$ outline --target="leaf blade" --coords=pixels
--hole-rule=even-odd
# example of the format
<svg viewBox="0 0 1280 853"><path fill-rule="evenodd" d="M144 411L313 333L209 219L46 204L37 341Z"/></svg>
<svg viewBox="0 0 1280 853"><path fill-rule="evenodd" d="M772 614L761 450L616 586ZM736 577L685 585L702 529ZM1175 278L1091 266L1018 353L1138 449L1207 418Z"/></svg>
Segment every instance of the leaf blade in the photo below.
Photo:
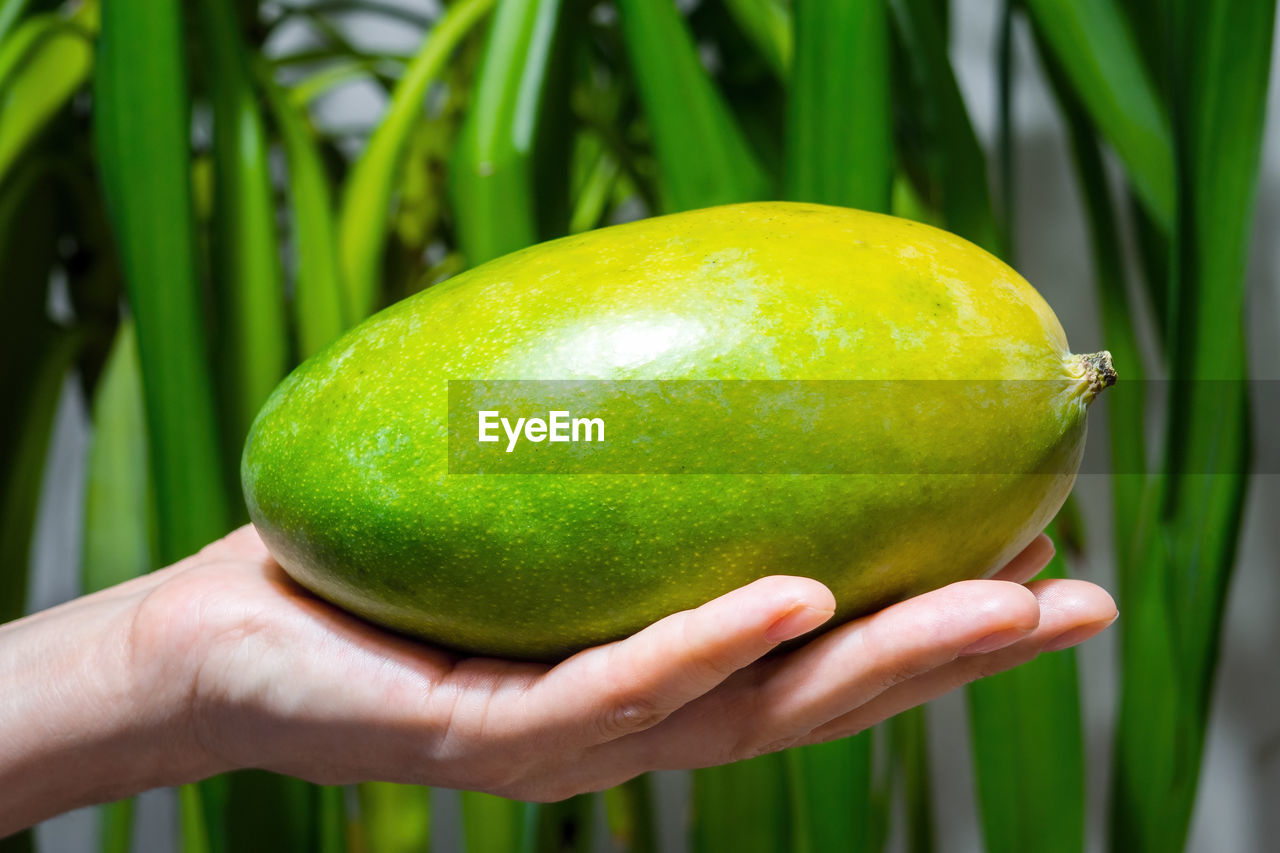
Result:
<svg viewBox="0 0 1280 853"><path fill-rule="evenodd" d="M1162 469L1149 483L1134 550L1136 582L1130 600L1121 602L1129 616L1121 634L1124 674L1115 744L1116 765L1111 818L1113 847L1174 849L1185 844L1204 748L1226 596L1232 576L1249 475L1251 445L1244 324L1245 274L1271 60L1275 2L1223 2L1175 6L1172 26L1179 62L1170 84L1178 184L1178 208L1169 332L1171 385Z"/></svg>
<svg viewBox="0 0 1280 853"><path fill-rule="evenodd" d="M337 250L337 231L331 190L316 140L306 125L301 109L276 85L265 65L260 62L256 68L259 85L263 91L282 139L288 168L287 186L295 263L293 307L300 357L306 360L355 322L347 311L346 292Z"/></svg>
<svg viewBox="0 0 1280 853"><path fill-rule="evenodd" d="M462 252L472 266L537 242L548 230L563 231L545 226L546 200L540 197L535 182L535 149L550 117L547 109L563 16L564 0L498 0L471 103L450 159L449 194Z"/></svg>
<svg viewBox="0 0 1280 853"><path fill-rule="evenodd" d="M493 6L495 0L462 0L452 6L431 30L394 90L386 113L346 180L339 215L339 252L348 293L348 315L357 320L367 316L376 307L381 273L381 256L388 229L387 219L393 195L393 188L406 142L427 91L437 79L452 51Z"/></svg>
<svg viewBox="0 0 1280 853"><path fill-rule="evenodd" d="M188 139L188 109L181 18L176 4L115 0L104 9L95 75L95 141L106 199L135 320L144 381L158 513L159 562L168 563L184 557L225 532L228 514L222 480L211 371L207 360L196 269ZM148 51L134 51L137 38L150 45Z"/></svg>
<svg viewBox="0 0 1280 853"><path fill-rule="evenodd" d="M1083 724L1080 711L1078 674L1073 650L1042 655L1014 669L970 684L967 690L978 796L986 851L990 853L1015 853L1029 849L1066 853L1085 849L1085 780ZM1057 554L1039 577L1066 578L1065 561Z"/></svg>
<svg viewBox="0 0 1280 853"><path fill-rule="evenodd" d="M931 0L891 0L898 64L905 65L904 84L896 93L898 114L911 117L921 125L914 129L926 142L923 169L937 198L931 204L941 212L947 228L999 256L1003 254L1002 238L993 214L984 153L975 132L947 52L946 40Z"/></svg>
<svg viewBox="0 0 1280 853"><path fill-rule="evenodd" d="M28 18L17 31L0 45L0 143L0 181L6 175L23 152L88 79L93 62L93 47L91 39L97 29L98 9L96 2L87 2L69 16L53 13Z"/></svg>
<svg viewBox="0 0 1280 853"><path fill-rule="evenodd" d="M661 169L662 207L665 213L766 197L771 194L770 181L735 122L723 98L702 65L688 29L671 0L620 0L618 6L625 45Z"/></svg>
<svg viewBox="0 0 1280 853"><path fill-rule="evenodd" d="M788 95L785 186L786 198L888 212L893 171L893 153L888 24L885 4L879 0L799 0L796 5L796 41L794 67Z"/></svg>
<svg viewBox="0 0 1280 853"><path fill-rule="evenodd" d="M1166 232L1174 225L1174 159L1168 118L1138 46L1119 7L1108 0L1027 0L1028 8L1098 128L1120 156L1146 208Z"/></svg>
<svg viewBox="0 0 1280 853"><path fill-rule="evenodd" d="M237 491L240 451L257 411L285 374L288 359L283 284L275 222L275 208L265 130L233 3L201 2L195 4L206 58L213 120L214 208L211 240L214 287L220 311L216 330L225 456L231 490ZM238 501L233 501L236 516L245 517Z"/></svg>

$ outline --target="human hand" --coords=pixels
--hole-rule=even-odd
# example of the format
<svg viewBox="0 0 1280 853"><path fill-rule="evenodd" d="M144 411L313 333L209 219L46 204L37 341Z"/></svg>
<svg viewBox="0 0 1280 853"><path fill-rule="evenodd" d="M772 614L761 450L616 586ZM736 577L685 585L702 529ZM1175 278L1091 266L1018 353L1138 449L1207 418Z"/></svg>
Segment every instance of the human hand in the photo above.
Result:
<svg viewBox="0 0 1280 853"><path fill-rule="evenodd" d="M1053 546L1041 536L993 579L955 583L831 630L797 649L766 657L779 643L804 635L830 619L835 603L827 588L812 579L784 576L767 577L696 608L666 618L628 639L584 651L556 666L459 657L381 630L318 599L288 578L248 525L174 566L0 628L0 682L18 701L0 709L0 732L18 732L17 748L0 752L0 788L23 791L24 799L0 804L0 834L72 807L245 767L264 768L327 784L374 779L485 791L525 800L554 800L616 784L648 770L710 766L792 746L844 737L959 686L1095 635L1115 618L1114 602L1099 586L1076 580L1027 581L1050 559ZM45 683L36 691L24 678L39 667Z"/></svg>
<svg viewBox="0 0 1280 853"><path fill-rule="evenodd" d="M246 526L175 569L149 592L137 611L134 636L137 657L155 662L158 683L181 686L190 739L219 770L253 765L328 784L374 779L480 790L526 800L553 800L614 785L647 770L717 765L789 746L847 736L976 678L1010 668L1051 647L1081 642L1113 621L1116 608L1106 592L1080 580L1049 580L1022 586L1053 554L1048 538L1040 537L994 580L963 582L911 599L831 631L793 652L763 658L777 644L813 630L830 618L835 602L823 584L800 577L767 577L698 608L669 617L628 639L582 652L557 666L458 657L382 631L315 598L285 576L251 528Z"/></svg>

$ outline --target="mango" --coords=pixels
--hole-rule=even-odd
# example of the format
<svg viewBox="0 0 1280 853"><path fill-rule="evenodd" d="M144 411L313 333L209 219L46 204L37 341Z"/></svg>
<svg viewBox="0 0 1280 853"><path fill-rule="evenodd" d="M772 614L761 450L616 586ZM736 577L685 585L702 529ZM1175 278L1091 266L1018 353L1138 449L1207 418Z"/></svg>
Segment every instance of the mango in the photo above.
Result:
<svg viewBox="0 0 1280 853"><path fill-rule="evenodd" d="M956 580L986 576L1006 563L1052 519L1073 486L1085 440L1087 404L1116 377L1106 354L1070 355L1063 329L1047 304L1022 277L990 254L940 229L888 216L811 204L768 202L719 207L648 219L540 244L477 267L377 313L293 371L268 399L250 431L242 461L243 490L252 521L285 571L319 596L374 623L461 653L550 662L634 631L769 573L801 574L827 583L838 600L837 623ZM550 441L549 432L567 436L579 414L601 419L601 441ZM709 400L740 420L730 430L706 413ZM480 441L485 410L494 442Z"/></svg>

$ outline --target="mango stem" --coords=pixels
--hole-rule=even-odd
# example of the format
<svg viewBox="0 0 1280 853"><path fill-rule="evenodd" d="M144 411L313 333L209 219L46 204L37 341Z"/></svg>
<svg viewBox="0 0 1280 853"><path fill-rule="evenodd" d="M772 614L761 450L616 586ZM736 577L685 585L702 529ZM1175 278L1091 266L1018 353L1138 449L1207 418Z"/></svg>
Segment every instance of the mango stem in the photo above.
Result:
<svg viewBox="0 0 1280 853"><path fill-rule="evenodd" d="M1083 354L1076 357L1088 386L1086 394L1086 401L1091 402L1102 390L1115 384L1117 380L1117 374L1114 368L1112 357L1109 351L1102 351L1097 353Z"/></svg>

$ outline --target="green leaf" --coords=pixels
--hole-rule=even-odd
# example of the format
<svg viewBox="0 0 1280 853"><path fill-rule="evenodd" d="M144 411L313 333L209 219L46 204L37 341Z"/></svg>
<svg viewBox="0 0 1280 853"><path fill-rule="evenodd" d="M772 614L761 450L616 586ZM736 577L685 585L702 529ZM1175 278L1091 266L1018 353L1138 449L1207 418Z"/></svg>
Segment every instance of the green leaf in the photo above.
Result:
<svg viewBox="0 0 1280 853"><path fill-rule="evenodd" d="M221 472L212 380L206 353L199 282L196 273L188 139L188 106L179 4L146 0L113 0L104 10L94 81L96 146L104 193L117 242L137 332L144 385L158 521L159 563L167 564L188 555L226 532L228 514Z"/></svg>
<svg viewBox="0 0 1280 853"><path fill-rule="evenodd" d="M464 791L461 798L465 853L511 853L529 849L526 840L526 824L534 820L530 814L535 807L531 804L516 802L485 793Z"/></svg>
<svg viewBox="0 0 1280 853"><path fill-rule="evenodd" d="M182 853L209 853L226 845L221 842L215 847L212 831L206 819L206 812L220 814L224 798L219 789L225 787L225 777L216 777L200 785L190 784L179 787L180 842ZM214 806L211 801L216 801L218 805Z"/></svg>
<svg viewBox="0 0 1280 853"><path fill-rule="evenodd" d="M92 407L92 433L87 460L82 573L82 586L86 593L101 590L143 574L155 567L152 519L155 514L148 461L148 446L140 368L133 324L129 321L120 323Z"/></svg>
<svg viewBox="0 0 1280 853"><path fill-rule="evenodd" d="M1095 125L1116 151L1151 216L1166 232L1173 229L1175 206L1174 158L1167 115L1120 7L1111 0L1025 0L1040 30L1086 107ZM1141 22L1144 28L1152 24L1150 20Z"/></svg>
<svg viewBox="0 0 1280 853"><path fill-rule="evenodd" d="M604 792L607 822L611 837L617 847L629 853L654 853L658 850L657 827L651 776L643 774Z"/></svg>
<svg viewBox="0 0 1280 853"><path fill-rule="evenodd" d="M315 844L316 853L346 853L348 846L349 822L346 807L346 795L344 787L336 785L316 786L316 797L315 806L317 813L316 823L318 835Z"/></svg>
<svg viewBox="0 0 1280 853"><path fill-rule="evenodd" d="M337 231L330 186L317 142L307 125L303 112L274 82L266 65L259 62L256 68L259 84L265 95L283 143L288 169L287 187L292 231L291 247L294 255L294 285L293 306L301 359L306 359L317 352L355 321L348 313L337 248Z"/></svg>
<svg viewBox="0 0 1280 853"><path fill-rule="evenodd" d="M788 98L786 150L786 194L789 199L840 205L888 213L893 167L892 125L889 68L889 40L885 6L882 0L798 0L796 7L796 41L794 71Z"/></svg>
<svg viewBox="0 0 1280 853"><path fill-rule="evenodd" d="M974 131L948 55L945 37L931 0L892 0L897 68L902 69L895 94L897 114L910 125L911 135L924 145L922 168L930 190L924 202L941 212L945 227L995 254L1002 254L1002 240L993 215L986 170L986 158Z"/></svg>
<svg viewBox="0 0 1280 853"><path fill-rule="evenodd" d="M24 362L32 366L27 373L25 386L18 389L20 396L7 398L12 402L11 416L15 422L6 432L9 443L5 444L0 497L0 556L4 561L5 575L0 592L0 623L21 617L25 612L31 540L46 460L47 449L63 381L76 355L77 340L75 335L62 331L51 331L37 347L25 353Z"/></svg>
<svg viewBox="0 0 1280 853"><path fill-rule="evenodd" d="M450 160L449 191L459 244L468 264L473 266L563 232L568 222L546 223L548 198L538 191L537 177L546 164L537 162L535 147L554 125L563 126L564 119L548 109L560 49L564 0L498 0L470 105Z"/></svg>
<svg viewBox="0 0 1280 853"><path fill-rule="evenodd" d="M359 833L363 843L363 848L371 853L415 853L428 849L430 840L430 790L425 787L378 782L366 782L357 787L360 814Z"/></svg>
<svg viewBox="0 0 1280 853"><path fill-rule="evenodd" d="M86 2L69 16L51 13L28 18L0 47L0 181L4 177L21 153L86 82L93 63L93 36L98 26L98 7L96 2Z"/></svg>
<svg viewBox="0 0 1280 853"><path fill-rule="evenodd" d="M567 231L572 234L584 232L600 226L621 177L621 171L618 163L595 134L583 131L579 136L577 157L588 160L580 183L574 188L574 204Z"/></svg>
<svg viewBox="0 0 1280 853"><path fill-rule="evenodd" d="M928 746L926 707L920 706L898 714L888 721L893 772L902 797L906 830L906 846L909 853L929 853L935 849L935 834L931 800L931 776Z"/></svg>
<svg viewBox="0 0 1280 853"><path fill-rule="evenodd" d="M779 79L786 80L791 72L793 49L793 36L791 14L786 5L778 0L725 0L730 13Z"/></svg>
<svg viewBox="0 0 1280 853"><path fill-rule="evenodd" d="M797 853L823 853L827 851L855 852L880 850L877 828L884 818L874 795L872 784L872 733L868 731L852 737L826 743L790 749L784 753L787 763L790 795L793 812L793 835L789 848Z"/></svg>
<svg viewBox="0 0 1280 853"><path fill-rule="evenodd" d="M11 181L0 188L0 293L9 324L0 340L0 399L6 400L6 416L0 420L0 624L25 614L28 586L30 545L45 464L46 450L64 374L75 352L71 336L54 326L47 317L46 306L49 280L54 263L58 226L48 162L28 160Z"/></svg>
<svg viewBox="0 0 1280 853"><path fill-rule="evenodd" d="M1020 853L1029 849L1049 853L1078 853L1084 849L1085 817L1085 747L1079 701L1078 677L1074 650L1049 653L1014 669L974 682L967 687L976 784L987 853ZM1058 554L1038 577L1065 578L1065 560Z"/></svg>
<svg viewBox="0 0 1280 853"><path fill-rule="evenodd" d="M1167 110L1169 77L1169 57L1172 46L1168 0L1120 0L1119 5L1126 18L1129 30L1142 55L1146 72L1158 90L1162 102Z"/></svg>
<svg viewBox="0 0 1280 853"><path fill-rule="evenodd" d="M431 113L418 119L409 137L399 180L392 227L394 238L388 255L396 268L383 290L384 298L390 300L402 298L438 280L432 277L449 257L462 264L457 237L451 230L448 186L450 159L470 102L483 41L476 37L463 47L440 80L440 94ZM433 243L437 249L448 247L446 257L428 262L428 255L436 258Z"/></svg>
<svg viewBox="0 0 1280 853"><path fill-rule="evenodd" d="M542 804L519 804L527 807L526 817L533 821L533 825L526 825L524 849L533 853L588 853L592 850L595 794L582 794L557 802Z"/></svg>
<svg viewBox="0 0 1280 853"><path fill-rule="evenodd" d="M357 320L367 316L376 306L380 284L382 251L388 231L388 218L405 144L423 105L424 98L456 47L492 8L494 0L459 0L434 26L397 85L386 113L348 177L343 195L339 220L339 245L345 281L348 287L348 316Z"/></svg>
<svg viewBox="0 0 1280 853"><path fill-rule="evenodd" d="M17 389L18 396L5 398L11 401L10 417L15 421L7 430L4 458L0 462L0 489L0 557L6 573L0 583L0 623L24 616L28 586L30 549L38 501L43 480L47 449L63 381L76 355L77 341L75 334L52 330L36 347L24 354L24 363L31 365L25 373L26 382Z"/></svg>
<svg viewBox="0 0 1280 853"><path fill-rule="evenodd" d="M99 853L129 853L133 848L132 844L134 820L134 800L127 799L99 806L98 810L101 817Z"/></svg>
<svg viewBox="0 0 1280 853"><path fill-rule="evenodd" d="M772 194L770 181L734 120L725 102L702 65L689 30L671 0L619 0L618 7L629 60L661 170L662 205L665 212L766 198Z"/></svg>
<svg viewBox="0 0 1280 853"><path fill-rule="evenodd" d="M773 853L787 849L792 833L788 792L786 786L786 760L782 753L773 753L733 764L699 770L694 775L692 811L692 850L696 853L716 853L730 849L736 853Z"/></svg>
<svg viewBox="0 0 1280 853"><path fill-rule="evenodd" d="M227 799L220 810L225 816L225 849L234 853L313 853L318 847L320 823L316 820L319 788L305 781L259 770L239 770L227 775Z"/></svg>
<svg viewBox="0 0 1280 853"><path fill-rule="evenodd" d="M1275 3L1226 0L1209 5L1175 4L1172 27L1179 58L1170 83L1178 189L1169 337L1171 385L1162 473L1151 479L1135 539L1135 582L1119 605L1126 614L1121 634L1123 671L1111 821L1114 849L1174 850L1184 846L1196 792L1219 648L1222 615L1234 565L1248 479L1250 444L1244 320L1245 274L1271 58Z"/></svg>
<svg viewBox="0 0 1280 853"><path fill-rule="evenodd" d="M254 416L285 374L288 361L283 289L266 135L233 4L221 2L195 2L209 72L207 76L213 111L214 206L211 245L214 286L219 310L217 344L225 452L231 491L238 492L239 453Z"/></svg>
<svg viewBox="0 0 1280 853"><path fill-rule="evenodd" d="M305 110L316 99L347 83L376 76L375 69L376 63L363 60L344 60L329 65L290 85L287 95L290 101L298 110ZM269 65L260 73L260 77L270 72Z"/></svg>
<svg viewBox="0 0 1280 853"><path fill-rule="evenodd" d="M1168 326L1170 321L1172 280L1170 264L1173 258L1171 233L1162 230L1146 211L1130 187L1127 192L1126 207L1130 212L1145 293L1151 305L1152 324L1156 342L1162 352L1167 352L1171 342L1168 335Z"/></svg>
<svg viewBox="0 0 1280 853"><path fill-rule="evenodd" d="M0 44L4 41L21 19L30 0L0 0Z"/></svg>

